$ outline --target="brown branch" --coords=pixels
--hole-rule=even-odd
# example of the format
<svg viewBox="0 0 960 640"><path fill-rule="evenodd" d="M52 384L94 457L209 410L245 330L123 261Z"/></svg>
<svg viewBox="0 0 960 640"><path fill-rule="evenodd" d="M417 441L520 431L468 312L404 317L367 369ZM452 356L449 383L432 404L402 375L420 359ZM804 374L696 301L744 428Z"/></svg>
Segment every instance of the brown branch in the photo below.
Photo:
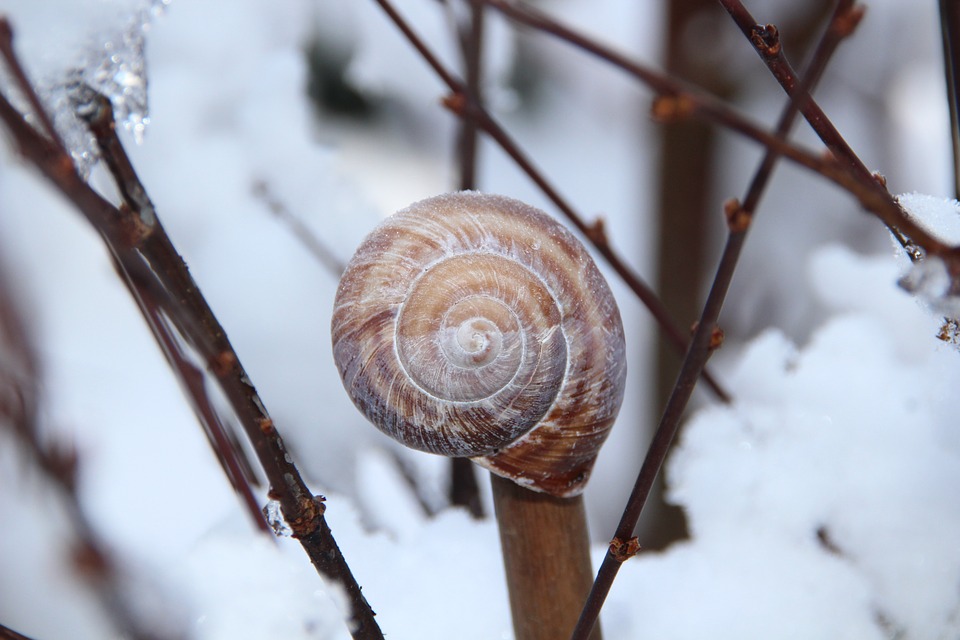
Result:
<svg viewBox="0 0 960 640"><path fill-rule="evenodd" d="M373 614L333 538L323 516L323 498L312 494L303 480L253 385L243 368L225 333L197 287L158 219L144 211L130 209L141 204L127 192L128 202L118 209L101 197L79 176L70 157L47 138L28 125L21 114L0 93L0 116L23 157L32 163L87 219L99 233L134 285L156 295L159 305L191 347L197 350L223 391L251 442L270 483L270 496L279 501L284 516L315 566L325 577L343 587L351 604L349 625L354 638L383 638ZM122 194L129 185L117 184ZM127 177L120 175L117 182L125 182ZM0 18L6 30L10 30L4 19Z"/></svg>
<svg viewBox="0 0 960 640"><path fill-rule="evenodd" d="M613 248L607 237L601 219L589 225L581 215L577 213L520 147L481 105L471 104L464 98L466 90L463 83L451 74L396 10L389 0L375 0L451 91L452 95L445 101L445 105L458 116L469 115L477 120L481 127L554 204L574 227L580 231L648 309L669 340L681 353L686 350L688 341L686 335L673 321L657 296L641 277L634 272ZM710 386L721 400L729 402L729 395L712 376L705 372L704 376Z"/></svg>
<svg viewBox="0 0 960 640"><path fill-rule="evenodd" d="M789 62L781 45L778 29L773 25L760 25L739 0L718 0L721 5L729 14L766 65L773 76L790 96L798 93L799 79ZM800 94L800 110L832 154L841 162L849 166L853 172L865 180L872 174L850 147L819 106L810 96ZM851 7L843 21L836 21L831 28L843 34L853 32L863 15L863 7Z"/></svg>
<svg viewBox="0 0 960 640"><path fill-rule="evenodd" d="M139 289L132 281L128 283L128 289L135 298L170 367L175 371L194 412L228 480L240 497L255 525L265 534L272 531L263 514L252 487L257 484L253 469L236 439L232 437L207 392L207 376L193 364L182 350L176 332L168 323L161 309L147 290ZM122 278L126 276L121 267L117 266Z"/></svg>
<svg viewBox="0 0 960 640"><path fill-rule="evenodd" d="M741 203L733 200L726 207L729 234L709 293L688 352L613 538L614 542L631 539L651 489L679 429L679 425L702 369L722 338L717 322L756 211L779 158L774 151L768 149L754 175ZM827 29L819 41L803 79L780 115L775 135L780 138L786 138L807 95L819 80L830 59L842 40L853 31L836 28L849 14L854 0L839 0ZM620 546L612 543L602 563L573 635L573 640L585 640L598 619L600 611L621 566L629 556L618 553Z"/></svg>

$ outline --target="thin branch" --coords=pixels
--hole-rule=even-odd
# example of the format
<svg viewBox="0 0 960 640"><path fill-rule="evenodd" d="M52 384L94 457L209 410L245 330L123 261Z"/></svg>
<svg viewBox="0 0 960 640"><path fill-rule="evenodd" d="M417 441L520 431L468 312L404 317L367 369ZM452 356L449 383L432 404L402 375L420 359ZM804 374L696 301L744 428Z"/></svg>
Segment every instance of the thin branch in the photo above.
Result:
<svg viewBox="0 0 960 640"><path fill-rule="evenodd" d="M229 481L241 499L256 526L265 534L272 531L253 492L255 477L251 466L236 440L230 437L230 433L213 404L207 389L207 378L201 370L195 367L183 351L174 329L169 324L161 309L147 290L139 290L131 280L127 286L138 304L171 368L175 371L194 412ZM118 264L122 278L126 275Z"/></svg>
<svg viewBox="0 0 960 640"><path fill-rule="evenodd" d="M732 201L726 207L729 235L690 347L613 538L572 636L573 640L585 640L593 627L620 567L629 556L621 551L630 542L647 498L679 428L680 423L701 371L713 350L718 347L722 339L717 322L757 208L779 158L772 150L768 150L753 177L742 202ZM854 0L839 0L827 29L816 48L803 80L785 107L778 122L775 135L785 139L793 125L804 98L818 81L839 44L851 31L842 32L834 27L848 16ZM639 550L639 544L633 544L634 549Z"/></svg>
<svg viewBox="0 0 960 640"><path fill-rule="evenodd" d="M345 263L337 257L334 253L306 224L290 211L286 205L264 180L256 180L253 185L252 189L254 196L261 200L270 212L277 218L286 224L295 237L327 271L338 280L346 267Z"/></svg>
<svg viewBox="0 0 960 640"><path fill-rule="evenodd" d="M780 42L779 32L776 26L758 24L756 20L739 0L718 0L721 5L730 15L736 24L766 65L773 76L789 95L797 94L799 82L797 75L787 59ZM853 151L816 102L808 96L801 96L801 111L807 119L811 126L834 156L841 162L847 164L860 178L867 178L872 174ZM848 33L852 32L862 18L864 9L860 7L850 11L844 21L836 23L832 28Z"/></svg>
<svg viewBox="0 0 960 640"><path fill-rule="evenodd" d="M925 249L927 253L943 255L948 248L938 243L931 244L923 232L917 236L917 226L888 190L882 178L873 175L835 127L816 102L810 96L802 96L800 110L811 127L825 145L834 158L847 167L852 175L862 183L873 187L877 206L884 210L873 209L861 200L865 208L872 211L882 220L899 244L904 247L909 258L914 261L923 256L917 252L916 245ZM778 30L774 25L760 25L739 0L719 0L720 4L725 8L786 93L792 96L798 89L799 81L782 48ZM863 17L866 9L862 6L853 6L844 19L831 27L845 34L852 33ZM951 267L955 272L960 271L960 265L955 264L955 257L950 257Z"/></svg>
<svg viewBox="0 0 960 640"><path fill-rule="evenodd" d="M602 220L587 224L534 164L532 160L481 105L471 104L464 98L466 90L462 82L451 74L396 10L389 0L375 0L453 93L445 102L446 106L459 116L469 115L476 119L482 128L555 205L573 225L580 231L649 310L670 341L682 354L687 348L687 335L677 327L657 296L641 277L630 268L609 243ZM705 372L704 378L720 399L729 403L729 395L712 376Z"/></svg>
<svg viewBox="0 0 960 640"><path fill-rule="evenodd" d="M324 498L311 493L302 478L253 385L243 368L225 333L197 287L158 219L129 207L136 206L135 197L118 209L101 197L79 176L71 159L65 152L26 123L22 115L0 93L0 116L23 157L32 163L93 225L136 287L144 287L155 295L164 313L172 320L186 342L198 352L221 387L253 446L270 483L270 497L279 501L285 518L318 571L328 579L343 587L351 604L349 627L355 639L381 639L382 634L324 519ZM0 18L4 29L10 30L5 20ZM126 186L117 184L122 193Z"/></svg>

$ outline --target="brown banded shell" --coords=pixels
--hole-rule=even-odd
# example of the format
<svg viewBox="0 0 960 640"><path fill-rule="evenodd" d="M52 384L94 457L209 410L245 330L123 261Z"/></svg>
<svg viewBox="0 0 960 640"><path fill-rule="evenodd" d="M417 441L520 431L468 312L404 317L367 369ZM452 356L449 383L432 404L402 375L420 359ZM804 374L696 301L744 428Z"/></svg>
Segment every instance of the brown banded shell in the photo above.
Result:
<svg viewBox="0 0 960 640"><path fill-rule="evenodd" d="M354 403L377 428L414 449L456 457L468 457L491 471L530 488L561 497L580 493L622 402L626 370L624 338L619 311L607 284L581 243L553 218L519 201L500 196L463 192L433 197L410 206L385 220L365 239L350 262L338 288L332 322L333 351L343 382Z"/></svg>

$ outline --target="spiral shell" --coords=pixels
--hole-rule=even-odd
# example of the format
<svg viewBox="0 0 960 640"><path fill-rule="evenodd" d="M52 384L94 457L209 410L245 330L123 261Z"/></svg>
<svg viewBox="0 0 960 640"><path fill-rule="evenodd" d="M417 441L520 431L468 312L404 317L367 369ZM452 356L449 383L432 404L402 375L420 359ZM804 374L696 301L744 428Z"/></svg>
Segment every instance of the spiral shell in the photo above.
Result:
<svg viewBox="0 0 960 640"><path fill-rule="evenodd" d="M505 197L463 192L434 197L417 203L385 220L365 239L350 262L338 288L332 322L333 353L347 392L361 412L382 431L414 449L456 457L468 457L491 471L530 488L561 497L580 494L622 402L626 370L624 338L619 311L606 282L580 242L559 223L533 207Z"/></svg>

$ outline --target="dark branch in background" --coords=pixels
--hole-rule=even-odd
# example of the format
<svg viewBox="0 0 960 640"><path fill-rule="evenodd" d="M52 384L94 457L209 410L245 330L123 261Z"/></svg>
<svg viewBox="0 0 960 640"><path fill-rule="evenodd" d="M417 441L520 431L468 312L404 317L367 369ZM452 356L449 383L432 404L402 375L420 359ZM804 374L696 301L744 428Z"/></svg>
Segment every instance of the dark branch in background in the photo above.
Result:
<svg viewBox="0 0 960 640"><path fill-rule="evenodd" d="M958 122L958 103L960 103L960 48L960 2L956 0L940 0L939 5L942 36L944 66L947 98L950 117L953 160L954 198L960 199L960 122Z"/></svg>
<svg viewBox="0 0 960 640"><path fill-rule="evenodd" d="M904 246L920 246L928 255L937 255L944 259L952 273L960 274L960 251L943 243L909 217L882 184L882 178L875 177L867 169L855 170L854 166L862 164L813 100L806 96L800 110L832 153L822 156L778 138L711 95L634 61L610 48L557 22L541 12L522 4L505 0L482 0L518 22L555 36L620 68L651 88L660 95L653 103L653 118L665 121L689 117L699 118L744 136L799 165L817 173L847 191L858 200L862 207L872 213L884 223ZM766 51L776 57L780 47L776 32L769 32L764 28L755 33L752 28L748 33L754 47L759 46L752 37L758 33ZM792 93L797 86L796 75L788 65L780 70L784 76L793 78L793 84L787 90Z"/></svg>
<svg viewBox="0 0 960 640"><path fill-rule="evenodd" d="M598 619L600 611L621 565L631 555L622 551L626 544L638 551L639 545L632 536L649 493L666 457L700 373L711 353L718 345L718 319L757 208L779 158L772 150L768 150L755 173L742 202L730 201L725 207L729 233L710 291L690 347L619 524L573 635L573 640L585 640ZM826 30L816 48L804 77L781 114L775 136L785 139L792 127L803 101L818 81L841 41L852 33L852 28L842 28L856 10L852 0L839 0Z"/></svg>
<svg viewBox="0 0 960 640"><path fill-rule="evenodd" d="M55 488L69 526L67 534L72 571L94 593L98 604L119 635L136 640L171 640L182 637L181 631L174 631L177 621L164 618L168 628L157 628L135 614L137 607L131 603L117 564L91 523L81 502L78 491L80 460L74 446L49 434L42 434L39 420L41 377L39 360L27 324L16 305L16 296L10 285L4 265L0 264L0 350L6 355L0 362L0 429L8 429L46 481ZM0 625L0 638L18 639L24 637Z"/></svg>
<svg viewBox="0 0 960 640"><path fill-rule="evenodd" d="M256 180L252 187L253 195L264 203L269 212L285 224L295 237L326 270L338 280L346 267L345 263L339 259L329 247L303 222L295 215L288 208L273 191L268 183L263 180Z"/></svg>
<svg viewBox="0 0 960 640"><path fill-rule="evenodd" d="M460 38L465 70L464 98L469 104L479 106L483 104L481 91L482 85L481 63L484 32L484 6L475 0L470 0L469 22L461 27ZM476 190L477 178L479 122L468 114L462 119L458 140L460 167L460 188L464 190Z"/></svg>
<svg viewBox="0 0 960 640"><path fill-rule="evenodd" d="M608 241L602 219L588 225L584 220L561 195L506 132L481 105L470 104L465 97L465 85L451 74L396 10L389 0L375 0L451 91L451 96L446 99L445 105L460 117L468 116L475 118L479 125L541 190L607 261L649 310L662 330L681 353L687 349L687 335L677 327L654 292L626 263L614 250ZM705 379L720 399L729 402L729 396L713 377L704 372ZM484 0L486 4L497 5L489 0Z"/></svg>
<svg viewBox="0 0 960 640"><path fill-rule="evenodd" d="M145 192L138 191L138 183L122 149L112 149L115 140L103 130L99 131L105 146L115 154L111 168L124 202L119 208L106 201L79 176L67 151L29 125L4 95L0 94L0 116L22 156L30 162L81 212L102 237L147 320L156 319L140 301L152 297L160 313L173 324L179 338L197 352L219 384L248 437L270 482L270 497L277 500L290 527L320 574L344 588L350 603L349 626L354 639L382 639L379 628L324 519L323 498L310 493L256 391L225 334L148 203ZM85 114L92 123L104 119L109 129L114 124L108 101L98 100ZM20 66L9 42L5 42L1 49L11 69ZM27 95L35 93L23 74L20 89ZM0 17L0 36L12 34L6 20ZM162 346L166 337L154 334ZM197 390L185 381L187 390ZM31 102L41 102L34 94Z"/></svg>
<svg viewBox="0 0 960 640"><path fill-rule="evenodd" d="M474 0L470 2L469 21L458 27L465 72L464 98L471 105L482 106L481 81L481 68L484 31L484 6ZM474 465L467 459L454 458L450 462L451 468L449 497L452 505L465 507L474 518L482 518L484 514ZM461 119L461 125L457 141L460 173L459 186L460 190L473 190L477 188L479 125L476 119L468 115Z"/></svg>

